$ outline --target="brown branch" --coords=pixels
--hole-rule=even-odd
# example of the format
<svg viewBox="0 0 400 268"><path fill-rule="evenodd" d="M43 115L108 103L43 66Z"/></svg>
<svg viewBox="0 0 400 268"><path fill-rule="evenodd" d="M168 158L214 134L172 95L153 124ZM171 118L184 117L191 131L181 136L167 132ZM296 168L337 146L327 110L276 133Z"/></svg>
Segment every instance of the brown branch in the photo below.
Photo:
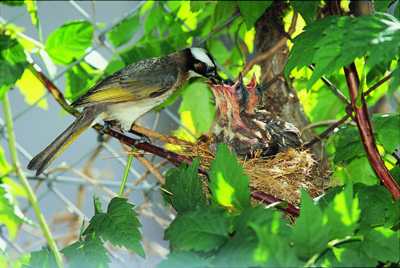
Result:
<svg viewBox="0 0 400 268"><path fill-rule="evenodd" d="M136 154L134 154L134 156L143 166L147 168L147 169L157 180L160 184L165 184L165 179L163 176L153 164L147 159L143 156Z"/></svg>
<svg viewBox="0 0 400 268"><path fill-rule="evenodd" d="M372 129L367 107L364 96L361 92L359 95L360 81L354 62L348 67L344 69L346 78L350 94L353 110L356 116L358 128L368 157L371 164L382 182L392 195L395 200L400 200L400 189L383 162L378 151ZM340 0L335 1L327 1L328 4L333 15L341 15L340 4Z"/></svg>
<svg viewBox="0 0 400 268"><path fill-rule="evenodd" d="M254 65L267 59L275 53L284 45L285 45L288 39L287 37L283 37L282 39L267 51L259 55L248 62L242 72L243 77L244 76L252 69ZM298 13L296 10L293 14L292 22L287 35L292 35L295 30L297 19Z"/></svg>
<svg viewBox="0 0 400 268"><path fill-rule="evenodd" d="M352 102L353 109L357 118L357 122L361 137L368 157L371 164L382 182L392 195L395 200L400 200L400 188L395 181L386 167L381 158L378 150L376 144L374 136L372 130L368 112L364 96L363 94L360 94L361 102L361 107L357 107L357 99L360 81L354 63L352 63L348 68L344 68Z"/></svg>
<svg viewBox="0 0 400 268"><path fill-rule="evenodd" d="M348 112L345 117L344 117L331 126L317 137L313 139L313 140L308 143L304 145L304 148L309 148L316 143L321 140L334 130L336 128L346 121L351 115L351 112Z"/></svg>
<svg viewBox="0 0 400 268"><path fill-rule="evenodd" d="M133 146L140 150L148 152L180 165L185 161L189 166L193 161L182 156L146 142L138 143L138 140L125 135L117 130L111 128L107 128L103 132L130 146ZM39 70L37 70L32 62L30 66L33 73L43 84L53 96L56 100L67 112L76 117L78 117L80 113L76 110L67 104L67 102L60 90ZM283 201L264 193L256 192L252 188L252 197L270 204ZM293 215L299 215L299 210L288 203L288 208L285 208L278 206L279 209ZM203 174L207 175L209 169L199 166L198 171ZM99 124L97 124L92 127L99 130L103 127ZM84 174L79 174L86 179ZM93 184L89 179L88 181Z"/></svg>
<svg viewBox="0 0 400 268"><path fill-rule="evenodd" d="M362 94L365 96L369 95L369 94L381 85L391 78L393 74L393 72L391 72L391 73L379 81L369 89L365 92Z"/></svg>

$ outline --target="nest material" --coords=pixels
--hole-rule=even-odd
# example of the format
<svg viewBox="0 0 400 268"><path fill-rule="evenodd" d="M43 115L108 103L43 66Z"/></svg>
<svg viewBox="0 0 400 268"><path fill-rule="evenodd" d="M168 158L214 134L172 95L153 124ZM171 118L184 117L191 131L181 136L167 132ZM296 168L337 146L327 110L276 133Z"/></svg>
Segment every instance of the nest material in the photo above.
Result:
<svg viewBox="0 0 400 268"><path fill-rule="evenodd" d="M243 165L244 173L249 175L249 185L257 190L273 196L294 205L299 205L300 199L301 187L307 191L314 197L322 195L325 189L331 186L329 177L325 174L330 172L313 159L313 155L307 150L288 149L284 152L279 153L273 156L265 157L258 157L261 152L253 152L253 157L245 159L238 158L238 162ZM210 152L209 147L212 137L204 136L192 146L185 146L185 150L178 153L192 159L200 156L201 165L210 166L211 161L215 159L215 155ZM257 200L252 200L255 205L260 202Z"/></svg>

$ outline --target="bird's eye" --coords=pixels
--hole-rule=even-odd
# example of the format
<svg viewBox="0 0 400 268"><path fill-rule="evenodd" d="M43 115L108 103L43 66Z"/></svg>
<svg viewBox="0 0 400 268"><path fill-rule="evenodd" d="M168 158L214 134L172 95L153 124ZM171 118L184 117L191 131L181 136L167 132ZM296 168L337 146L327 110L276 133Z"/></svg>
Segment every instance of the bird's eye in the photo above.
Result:
<svg viewBox="0 0 400 268"><path fill-rule="evenodd" d="M235 90L237 91L241 91L242 89L241 85L239 84L238 84Z"/></svg>
<svg viewBox="0 0 400 268"><path fill-rule="evenodd" d="M260 86L257 86L256 88L256 92L259 93L261 93L262 90Z"/></svg>

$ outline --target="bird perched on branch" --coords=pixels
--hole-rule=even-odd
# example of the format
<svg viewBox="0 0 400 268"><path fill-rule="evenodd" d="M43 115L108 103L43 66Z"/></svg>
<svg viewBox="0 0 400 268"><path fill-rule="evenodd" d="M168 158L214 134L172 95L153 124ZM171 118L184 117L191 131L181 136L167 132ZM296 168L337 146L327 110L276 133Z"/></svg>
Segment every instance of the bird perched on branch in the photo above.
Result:
<svg viewBox="0 0 400 268"><path fill-rule="evenodd" d="M301 142L299 130L293 125L275 117L263 110L256 110L256 108L262 105L262 99L263 93L260 87L256 81L254 74L250 83L246 87L243 83L243 79L240 73L238 82L230 86L223 84L218 86L218 90L224 92L223 97L225 100L227 108L226 117L228 121L227 125L214 139L210 145L210 151L215 152L219 142L223 142L227 143L231 150L236 152L240 156L247 156L257 149L261 149L263 156L276 154L278 151L286 149L290 147L297 148L301 148ZM212 90L216 92L215 85L211 85ZM218 106L223 102L217 101ZM222 111L225 107L218 107ZM220 122L219 117L216 122Z"/></svg>
<svg viewBox="0 0 400 268"><path fill-rule="evenodd" d="M163 102L192 77L205 77L216 83L222 81L216 70L215 61L208 52L200 48L189 48L169 55L143 60L129 65L106 78L90 89L78 99L70 105L75 108L84 108L79 117L59 136L49 145L29 162L28 169L35 170L37 176L53 162L56 157L64 150L81 134L90 127L104 120L104 128L114 125L120 126L123 131L129 131L144 138L148 137L131 130L131 126L137 118Z"/></svg>

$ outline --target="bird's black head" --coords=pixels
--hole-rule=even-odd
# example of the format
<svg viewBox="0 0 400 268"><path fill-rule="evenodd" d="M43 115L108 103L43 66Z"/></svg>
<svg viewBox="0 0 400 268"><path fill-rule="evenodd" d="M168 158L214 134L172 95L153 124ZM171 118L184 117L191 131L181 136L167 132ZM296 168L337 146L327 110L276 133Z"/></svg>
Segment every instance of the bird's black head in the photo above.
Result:
<svg viewBox="0 0 400 268"><path fill-rule="evenodd" d="M219 84L222 80L218 74L216 68L215 62L211 55L205 50L201 48L194 47L187 50L191 53L188 56L188 62L189 64L188 69L191 74L191 77L202 76L207 78L211 80L215 84Z"/></svg>
<svg viewBox="0 0 400 268"><path fill-rule="evenodd" d="M241 72L239 74L239 80L235 86L235 91L237 95L237 102L242 105L244 105L247 103L249 96L249 92L247 88L244 84Z"/></svg>

